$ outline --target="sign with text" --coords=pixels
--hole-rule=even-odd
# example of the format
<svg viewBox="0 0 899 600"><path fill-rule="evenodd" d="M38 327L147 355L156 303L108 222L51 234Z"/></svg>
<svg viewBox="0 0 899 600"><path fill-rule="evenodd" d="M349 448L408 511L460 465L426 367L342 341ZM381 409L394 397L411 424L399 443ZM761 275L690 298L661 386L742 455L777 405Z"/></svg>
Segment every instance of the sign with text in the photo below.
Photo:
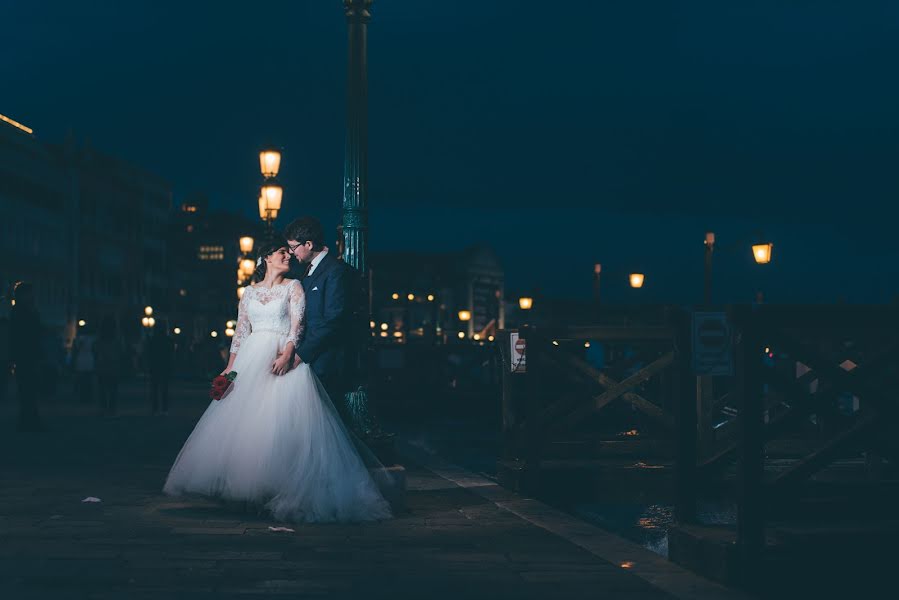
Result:
<svg viewBox="0 0 899 600"><path fill-rule="evenodd" d="M695 374L711 376L732 376L734 372L732 337L731 329L724 312L693 312L692 317L692 367Z"/></svg>
<svg viewBox="0 0 899 600"><path fill-rule="evenodd" d="M510 332L510 368L513 373L526 373L526 340L520 337L518 331Z"/></svg>

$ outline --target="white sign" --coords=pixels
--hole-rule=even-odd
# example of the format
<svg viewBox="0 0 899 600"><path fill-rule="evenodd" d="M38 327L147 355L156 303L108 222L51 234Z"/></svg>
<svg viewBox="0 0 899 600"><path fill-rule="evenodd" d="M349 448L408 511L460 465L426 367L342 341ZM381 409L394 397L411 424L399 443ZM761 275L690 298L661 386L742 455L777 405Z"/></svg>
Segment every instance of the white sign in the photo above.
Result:
<svg viewBox="0 0 899 600"><path fill-rule="evenodd" d="M692 317L692 365L694 373L698 375L719 376L731 376L734 372L731 329L724 312L693 312Z"/></svg>
<svg viewBox="0 0 899 600"><path fill-rule="evenodd" d="M526 339L520 338L517 330L510 332L510 368L513 373L526 373Z"/></svg>

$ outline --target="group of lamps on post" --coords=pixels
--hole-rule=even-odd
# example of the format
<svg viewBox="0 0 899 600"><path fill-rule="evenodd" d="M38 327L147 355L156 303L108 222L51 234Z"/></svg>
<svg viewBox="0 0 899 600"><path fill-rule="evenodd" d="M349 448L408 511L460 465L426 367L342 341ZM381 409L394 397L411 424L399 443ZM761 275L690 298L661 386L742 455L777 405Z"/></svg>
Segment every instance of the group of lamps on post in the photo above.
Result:
<svg viewBox="0 0 899 600"><path fill-rule="evenodd" d="M705 248L705 269L704 298L707 304L710 303L711 291L711 258L715 244L715 234L707 231L704 242ZM771 263L773 243L769 242L760 242L751 245L753 257L756 263L762 265ZM645 273L629 273L629 283L632 288L639 288L643 287L645 280ZM597 263L596 268L600 267Z"/></svg>
<svg viewBox="0 0 899 600"><path fill-rule="evenodd" d="M259 217L266 222L269 234L273 232L273 222L277 217L280 210L283 196L283 188L276 178L279 172L281 160L281 151L274 149L266 149L259 152L260 168L263 178L263 182L258 200Z"/></svg>
<svg viewBox="0 0 899 600"><path fill-rule="evenodd" d="M251 256L254 245L254 239L249 236L244 236L239 239L239 245L241 254L238 262L237 277L237 292L238 300L241 299L246 285L249 283L252 276L255 271L256 265Z"/></svg>
<svg viewBox="0 0 899 600"><path fill-rule="evenodd" d="M148 305L144 309L144 316L141 321L144 328L149 329L155 328L156 321L153 316L153 307Z"/></svg>

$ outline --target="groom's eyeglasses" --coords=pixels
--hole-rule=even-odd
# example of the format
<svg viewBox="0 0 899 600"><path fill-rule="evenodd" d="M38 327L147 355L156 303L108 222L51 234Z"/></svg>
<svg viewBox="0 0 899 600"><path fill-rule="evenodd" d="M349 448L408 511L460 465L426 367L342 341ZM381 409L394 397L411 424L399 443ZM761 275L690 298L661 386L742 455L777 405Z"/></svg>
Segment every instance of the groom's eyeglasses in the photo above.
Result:
<svg viewBox="0 0 899 600"><path fill-rule="evenodd" d="M294 245L288 243L288 247L291 253L292 253L298 248L301 246L305 245L305 242L302 243Z"/></svg>

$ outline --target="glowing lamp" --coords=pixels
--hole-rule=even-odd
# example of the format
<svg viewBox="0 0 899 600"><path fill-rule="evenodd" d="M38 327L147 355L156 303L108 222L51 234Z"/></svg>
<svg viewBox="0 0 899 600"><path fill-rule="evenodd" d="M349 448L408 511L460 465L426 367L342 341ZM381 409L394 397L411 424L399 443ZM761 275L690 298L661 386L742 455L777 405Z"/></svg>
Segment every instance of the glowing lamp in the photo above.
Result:
<svg viewBox="0 0 899 600"><path fill-rule="evenodd" d="M225 333L226 336L229 337L233 337L234 333L235 333L234 329L230 328L226 328Z"/></svg>
<svg viewBox="0 0 899 600"><path fill-rule="evenodd" d="M458 313L458 317L460 321L466 322L471 320L471 311L467 310L460 310Z"/></svg>
<svg viewBox="0 0 899 600"><path fill-rule="evenodd" d="M645 278L644 274L640 273L633 273L629 275L630 286L633 288L640 288L643 286Z"/></svg>
<svg viewBox="0 0 899 600"><path fill-rule="evenodd" d="M533 298L529 297L519 297L519 306L521 310L530 310L533 305Z"/></svg>
<svg viewBox="0 0 899 600"><path fill-rule="evenodd" d="M410 301L414 301L415 297L414 294L410 293L407 295L407 299Z"/></svg>
<svg viewBox="0 0 899 600"><path fill-rule="evenodd" d="M388 325L385 321L384 323L381 323L380 328L382 331L386 331L388 329Z"/></svg>
<svg viewBox="0 0 899 600"><path fill-rule="evenodd" d="M252 252L254 245L254 238L248 236L244 236L239 239L239 244L241 252L246 253Z"/></svg>
<svg viewBox="0 0 899 600"><path fill-rule="evenodd" d="M752 248L753 256L757 264L770 264L773 246L773 243L762 243L753 245Z"/></svg>
<svg viewBox="0 0 899 600"><path fill-rule="evenodd" d="M281 156L281 152L274 149L267 149L259 152L260 168L262 175L266 178L271 178L277 176L280 168Z"/></svg>
<svg viewBox="0 0 899 600"><path fill-rule="evenodd" d="M457 335L459 339L464 339L466 334L464 332L460 331Z"/></svg>
<svg viewBox="0 0 899 600"><path fill-rule="evenodd" d="M256 265L252 259L246 258L240 261L240 271L243 275L248 277L253 275L254 271L255 273Z"/></svg>
<svg viewBox="0 0 899 600"><path fill-rule="evenodd" d="M176 335L180 335L182 330L178 327L176 327L173 329L173 333Z"/></svg>
<svg viewBox="0 0 899 600"><path fill-rule="evenodd" d="M399 294L397 293L393 293L391 296L392 299L394 300L398 300L399 298Z"/></svg>
<svg viewBox="0 0 899 600"><path fill-rule="evenodd" d="M429 294L427 297L427 299L429 302L433 302L435 300L435 296L433 294Z"/></svg>
<svg viewBox="0 0 899 600"><path fill-rule="evenodd" d="M150 306L146 306L144 309L144 314L149 317L150 316L153 314L153 308Z"/></svg>
<svg viewBox="0 0 899 600"><path fill-rule="evenodd" d="M78 323L79 327L83 327L86 325L86 321L82 319L78 321Z"/></svg>
<svg viewBox="0 0 899 600"><path fill-rule="evenodd" d="M212 331L210 334L211 337L214 338L218 337L218 332L216 331Z"/></svg>

